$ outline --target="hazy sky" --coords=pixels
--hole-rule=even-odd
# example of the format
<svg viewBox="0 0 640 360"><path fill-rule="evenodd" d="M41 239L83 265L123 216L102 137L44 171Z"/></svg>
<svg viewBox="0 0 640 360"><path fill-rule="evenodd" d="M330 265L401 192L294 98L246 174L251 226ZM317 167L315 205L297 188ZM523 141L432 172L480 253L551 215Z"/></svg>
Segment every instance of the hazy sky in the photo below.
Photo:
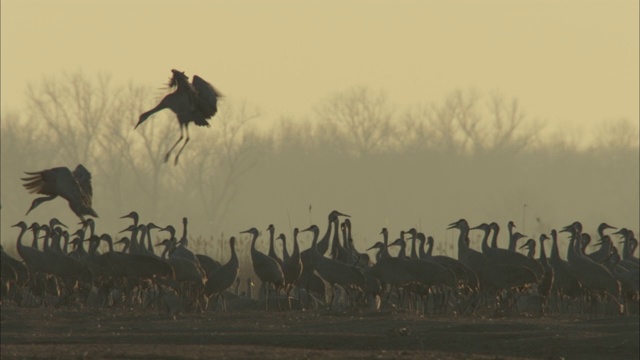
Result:
<svg viewBox="0 0 640 360"><path fill-rule="evenodd" d="M18 111L23 106L26 84L60 72L81 70L91 75L100 71L112 74L116 83L128 81L158 87L168 79L171 67L183 70L189 75L198 74L212 83L230 99L246 100L259 107L269 117L310 114L313 107L330 94L359 84L386 90L392 102L400 106L424 102L440 102L451 90L474 88L484 91L498 91L507 97L517 97L530 116L573 127L583 124L593 125L605 119L625 117L637 123L639 118L639 6L637 0L619 1L354 1L139 1L70 1L1 0L1 111Z"/></svg>

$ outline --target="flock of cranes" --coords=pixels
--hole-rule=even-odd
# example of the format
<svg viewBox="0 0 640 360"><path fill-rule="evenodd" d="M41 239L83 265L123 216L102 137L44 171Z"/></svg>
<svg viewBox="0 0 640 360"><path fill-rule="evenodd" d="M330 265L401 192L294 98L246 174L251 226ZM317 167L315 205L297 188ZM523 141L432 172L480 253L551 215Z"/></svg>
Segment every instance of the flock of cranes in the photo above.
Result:
<svg viewBox="0 0 640 360"><path fill-rule="evenodd" d="M518 299L526 296L539 299L539 312L566 311L597 311L597 304L608 303L627 312L637 312L639 291L639 260L633 255L638 242L633 231L623 228L608 234L604 231L617 229L603 222L598 229L599 249L591 253L585 251L591 239L578 221L562 228L559 233L567 233L569 242L565 259L561 259L557 231L539 235L539 242L531 238L519 245L527 254L518 253L518 241L527 237L514 231L514 223L509 223L509 248L503 249L496 246L500 227L495 222L471 227L464 218L450 224L448 228L458 230L458 258L432 254L435 240L414 228L402 232L390 243L388 228L381 229L382 240L365 251L359 251L351 234L351 222L348 215L333 210L327 217L327 227L323 233L317 225L295 230L289 244L285 234L277 235L274 225L267 226L269 252L261 252L255 244L267 241L256 227L240 232L251 237L250 254L253 272L261 285L261 305L251 297L252 280L247 280L247 296L244 300L256 307L283 309L280 297L285 296L287 308L309 307L319 304L331 310L339 306L350 309L400 307L418 311L472 313L485 309L517 311ZM203 254L196 254L189 248L188 221L184 217L181 237L171 224L163 227L152 223L140 223L138 213L132 212L122 217L133 222L121 232L127 235L116 242L111 234L97 234L94 219L85 219L74 233L55 218L46 224L19 222L16 249L21 261L2 251L2 301L10 301L27 306L42 305L80 304L84 306L128 306L151 307L173 311L206 310L211 299L222 299L221 309L227 309L225 296L238 301L241 282L236 236L228 239L230 255L223 263ZM311 233L311 246L301 252L298 236ZM483 231L481 244L471 245L468 233L475 230ZM282 254L278 254L274 242L282 241ZM619 238L623 246L620 251L613 240ZM551 243L549 257L545 246L549 239ZM398 248L396 255L391 255L390 248Z"/></svg>
<svg viewBox="0 0 640 360"><path fill-rule="evenodd" d="M388 229L382 228L382 240L367 250L376 253L359 252L352 236L349 216L338 211L331 211L324 232L316 225L293 230L291 254L284 234L275 235L275 226L268 225L269 251L265 254L256 248L261 233L256 227L240 232L251 236L250 252L253 271L261 283L265 309L269 309L271 294L281 310L280 296L284 295L291 310L293 297L301 307L320 303L332 310L338 297L352 310L361 307L380 308L379 299L385 298L382 305L426 309L429 302L432 311L474 312L482 308L511 309L522 296L538 296L541 312L550 311L550 299L558 309L584 305L587 298L593 305L603 301L638 310L638 258L633 255L638 243L633 231L624 228L609 234L604 231L617 229L603 222L598 229L598 250L590 254L585 251L592 238L577 221L560 229L570 237L565 260L560 257L557 231L540 235L539 242L529 238L521 247L527 249L527 255L518 252L518 241L528 237L514 230L514 222L508 222L509 245L507 249L498 248L497 241L500 228L497 223L483 223L471 228L464 218L450 224L449 229L458 229L458 258L432 254L435 240L414 228L404 231L390 243ZM204 254L195 254L188 246L187 218L183 219L181 238L177 238L175 227L140 223L138 214L134 211L122 217L132 219L132 224L122 231L130 235L115 241L111 234L96 234L94 217L99 217L92 207L91 173L81 164L74 170L61 167L26 173L23 186L30 192L45 196L34 199L27 214L44 202L60 197L68 201L70 209L81 219L82 227L72 233L56 218L45 224L20 222L14 226L20 230L15 245L22 262L2 251L2 299L24 304L78 303L111 306L122 303L171 308L170 299L177 299L176 309L206 309L211 298L222 300L222 308L226 309L226 296L233 285L238 293L240 264L236 249L236 237L229 238L230 258L223 264ZM176 114L181 130L180 139L166 152L165 163L180 142L185 139L175 158L175 164L189 140L188 125L209 126L208 120L217 113L217 100L221 95L212 85L195 75L191 84L184 72L173 70L169 86L175 90L163 98L158 105L140 115L136 128L158 111L169 108ZM473 230L483 231L480 251L470 244L469 233ZM301 251L298 236L302 233L311 233L311 247ZM282 240L282 257L277 254L274 243ZM613 240L617 236L622 238L622 251L618 250ZM154 245L152 233L155 229L155 237L167 235L165 239ZM552 240L550 256L546 255L545 243ZM247 295L251 293L252 280L248 279ZM393 247L399 248L395 257L388 250ZM29 235L32 244L24 244ZM535 259L537 245L541 251ZM155 247L163 247L158 255Z"/></svg>

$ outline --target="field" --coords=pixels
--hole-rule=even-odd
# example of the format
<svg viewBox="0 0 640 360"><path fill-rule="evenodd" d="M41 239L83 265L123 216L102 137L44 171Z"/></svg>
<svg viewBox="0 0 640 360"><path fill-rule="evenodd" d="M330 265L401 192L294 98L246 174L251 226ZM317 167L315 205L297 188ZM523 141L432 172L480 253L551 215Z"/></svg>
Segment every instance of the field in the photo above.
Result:
<svg viewBox="0 0 640 360"><path fill-rule="evenodd" d="M4 304L2 308L1 359L44 359L53 358L76 359L193 359L197 358L284 359L511 359L519 358L568 359L639 359L639 320L637 316L602 317L571 315L560 315L549 317L518 317L502 318L456 317L451 315L423 316L401 311L376 311L353 313L328 313L324 310L302 311L242 311L189 313L172 316L162 312L114 309L23 308Z"/></svg>

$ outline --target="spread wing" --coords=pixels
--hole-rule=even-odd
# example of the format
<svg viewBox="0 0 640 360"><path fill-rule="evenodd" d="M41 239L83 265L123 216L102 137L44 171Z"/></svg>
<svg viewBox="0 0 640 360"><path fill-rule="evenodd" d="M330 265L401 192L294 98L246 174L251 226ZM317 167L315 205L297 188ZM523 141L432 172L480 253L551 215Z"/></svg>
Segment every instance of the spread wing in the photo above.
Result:
<svg viewBox="0 0 640 360"><path fill-rule="evenodd" d="M195 90L197 94L197 98L196 105L200 111L204 116L205 119L208 119L215 115L217 111L217 100L221 95L212 85L198 76L194 75L192 83Z"/></svg>
<svg viewBox="0 0 640 360"><path fill-rule="evenodd" d="M83 201L87 207L91 208L92 202L92 193L91 174L83 165L79 164L74 171L73 175L79 186L83 196Z"/></svg>
<svg viewBox="0 0 640 360"><path fill-rule="evenodd" d="M21 179L26 182L22 185L31 193L34 193L53 196L62 196L61 192L65 192L64 189L75 183L75 179L69 169L65 167L59 167L36 172L25 172L29 176Z"/></svg>
<svg viewBox="0 0 640 360"><path fill-rule="evenodd" d="M59 167L45 170L38 172L25 172L29 176L21 179L26 182L22 185L31 193L35 193L52 196L59 196L64 198L72 204L83 204L90 209L91 205L92 190L91 183L91 174L80 164L73 173L67 167Z"/></svg>

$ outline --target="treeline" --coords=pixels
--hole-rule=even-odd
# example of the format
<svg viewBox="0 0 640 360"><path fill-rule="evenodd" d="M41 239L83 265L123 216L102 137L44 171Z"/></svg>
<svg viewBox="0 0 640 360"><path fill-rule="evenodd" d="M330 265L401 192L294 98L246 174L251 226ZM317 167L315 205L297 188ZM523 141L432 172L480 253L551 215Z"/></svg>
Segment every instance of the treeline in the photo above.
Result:
<svg viewBox="0 0 640 360"><path fill-rule="evenodd" d="M638 230L639 222L639 174L638 131L628 119L606 122L593 143L584 146L582 137L548 132L543 122L529 118L517 100L476 91L453 91L442 101L429 101L403 110L393 106L384 92L364 87L352 88L322 100L306 119L282 119L264 131L265 115L249 103L224 99L210 129L190 127L191 139L176 166L164 162L164 154L179 137L177 121L170 111L158 114L134 131L139 114L153 106L165 93L137 84L114 84L108 75L88 76L80 72L45 79L27 88L27 112L2 114L1 153L2 244L11 250L18 231L10 226L20 220L45 222L54 215L73 227L77 220L63 199L44 204L25 218L24 214L34 197L21 187L22 172L81 163L93 173L94 209L99 213L98 231L115 233L129 224L118 218L132 210L140 212L142 220L179 227L182 216L190 218L190 235L195 238L209 239L199 246L214 254L221 248L228 254L227 244L218 241L252 226L265 230L270 223L290 237L292 228L317 223L324 229L327 214L334 209L353 215L355 244L361 250L378 240L383 225L393 234L412 226L435 236L439 247L453 252L451 233L445 231L447 224L464 217L472 224L488 221L515 221L521 231L531 236L580 219L592 232L601 221ZM308 246L308 239L302 239L303 248Z"/></svg>

